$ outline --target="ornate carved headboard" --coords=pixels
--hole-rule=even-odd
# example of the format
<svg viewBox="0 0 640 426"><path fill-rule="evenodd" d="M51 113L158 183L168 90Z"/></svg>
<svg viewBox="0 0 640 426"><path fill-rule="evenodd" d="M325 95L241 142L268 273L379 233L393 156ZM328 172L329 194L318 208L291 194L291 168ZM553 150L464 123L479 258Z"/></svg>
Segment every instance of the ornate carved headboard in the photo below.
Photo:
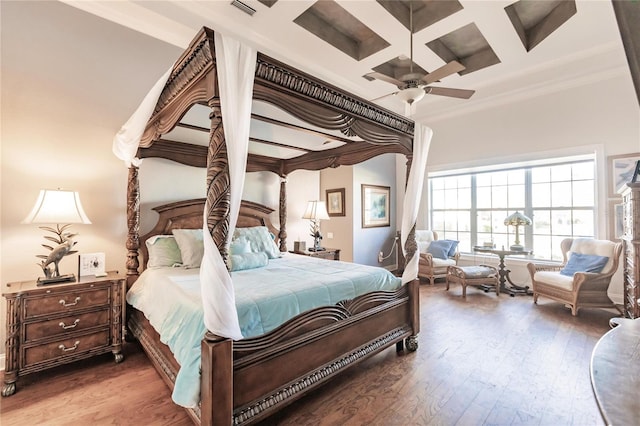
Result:
<svg viewBox="0 0 640 426"><path fill-rule="evenodd" d="M203 214L205 199L200 197L199 199L191 199L158 206L153 208L159 215L158 221L152 230L140 237L140 251L142 255L141 269L145 270L148 259L148 253L146 245L146 240L151 237L157 235L169 235L173 229L201 229L203 224ZM236 227L266 226L276 237L277 242L278 229L274 227L269 217L274 210L266 206L254 202L243 200L241 205Z"/></svg>

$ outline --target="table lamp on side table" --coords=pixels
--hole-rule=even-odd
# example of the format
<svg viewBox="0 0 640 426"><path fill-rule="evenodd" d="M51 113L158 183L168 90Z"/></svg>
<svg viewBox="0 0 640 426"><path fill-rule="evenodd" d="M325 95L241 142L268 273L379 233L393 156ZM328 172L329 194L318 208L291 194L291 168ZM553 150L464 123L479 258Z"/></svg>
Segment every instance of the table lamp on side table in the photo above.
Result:
<svg viewBox="0 0 640 426"><path fill-rule="evenodd" d="M74 274L61 275L58 266L63 257L77 252L72 249L76 243L73 239L77 234L66 231L73 223L92 224L83 209L78 192L59 190L41 190L35 205L32 210L21 223L26 224L55 224L55 228L47 226L40 226L40 229L53 233L56 237L45 235L44 238L54 243L53 247L44 243L42 246L50 250L49 255L35 255L42 260L39 264L45 274L45 278L38 278L38 285L57 283L76 280ZM49 266L53 263L53 269Z"/></svg>
<svg viewBox="0 0 640 426"><path fill-rule="evenodd" d="M515 240L514 244L509 247L513 251L524 251L524 246L520 244L519 235L519 226L528 226L532 224L532 220L520 212L516 211L516 212L510 215L504 220L504 224L508 226L510 225L515 227Z"/></svg>
<svg viewBox="0 0 640 426"><path fill-rule="evenodd" d="M311 235L314 239L314 247L309 249L309 251L324 251L325 249L321 247L320 242L322 238L320 231L320 220L326 220L330 219L327 212L325 202L321 201L309 201L305 212L302 218L311 220Z"/></svg>

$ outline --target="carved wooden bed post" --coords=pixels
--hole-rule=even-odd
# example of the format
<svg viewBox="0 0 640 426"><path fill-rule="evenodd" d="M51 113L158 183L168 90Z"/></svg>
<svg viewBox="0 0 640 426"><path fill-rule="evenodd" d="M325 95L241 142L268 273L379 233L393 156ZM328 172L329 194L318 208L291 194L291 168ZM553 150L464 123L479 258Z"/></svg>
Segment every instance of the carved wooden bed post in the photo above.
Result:
<svg viewBox="0 0 640 426"><path fill-rule="evenodd" d="M138 167L134 166L130 166L128 175L127 196L127 222L128 232L126 244L127 252L126 270L127 280L127 288L129 288L138 277L139 273L139 237L140 215L140 192L138 176Z"/></svg>
<svg viewBox="0 0 640 426"><path fill-rule="evenodd" d="M212 110L210 114L211 126L207 159L207 165L205 213L207 227L225 263L228 257L226 243L229 230L230 192L230 180L227 147L224 132L219 97L215 97L208 102ZM224 338L207 331L201 344L202 352L201 370L202 378L201 392L210 394L200 396L203 403L201 410L201 425L229 425L233 418L233 360L232 353L233 343L231 339ZM215 401L215 409L212 405L211 401Z"/></svg>
<svg viewBox="0 0 640 426"><path fill-rule="evenodd" d="M286 187L287 179L286 175L280 177L280 190L279 207L279 211L280 231L278 236L279 238L279 249L282 253L287 251L287 244L286 240L287 236L286 227L287 214L286 201Z"/></svg>
<svg viewBox="0 0 640 426"><path fill-rule="evenodd" d="M207 161L205 216L207 221L207 227L224 261L227 262L227 255L226 242L229 230L230 192L230 180L228 158L220 105L220 99L216 97L210 101L209 105L212 109L210 114L211 126Z"/></svg>
<svg viewBox="0 0 640 426"><path fill-rule="evenodd" d="M416 253L418 248L415 238L415 222L409 233L404 247L406 251L405 262L406 263L403 265L404 269L409 262ZM406 180L406 184L408 184L410 171L412 164L412 155L407 155L407 163Z"/></svg>

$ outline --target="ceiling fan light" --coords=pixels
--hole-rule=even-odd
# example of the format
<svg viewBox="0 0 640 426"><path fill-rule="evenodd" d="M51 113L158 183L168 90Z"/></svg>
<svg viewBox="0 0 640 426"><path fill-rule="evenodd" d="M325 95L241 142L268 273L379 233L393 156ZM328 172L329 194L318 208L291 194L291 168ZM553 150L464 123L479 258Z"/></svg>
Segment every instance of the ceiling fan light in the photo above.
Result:
<svg viewBox="0 0 640 426"><path fill-rule="evenodd" d="M397 92L397 96L404 101L411 104L420 100L424 97L425 93L424 89L417 87L410 87Z"/></svg>

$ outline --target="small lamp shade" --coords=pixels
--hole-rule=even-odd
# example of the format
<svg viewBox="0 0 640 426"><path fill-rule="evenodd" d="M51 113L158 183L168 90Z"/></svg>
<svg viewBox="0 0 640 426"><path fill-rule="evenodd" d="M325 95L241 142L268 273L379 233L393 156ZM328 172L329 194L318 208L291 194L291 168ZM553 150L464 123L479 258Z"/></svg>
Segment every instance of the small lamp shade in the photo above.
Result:
<svg viewBox="0 0 640 426"><path fill-rule="evenodd" d="M527 226L532 224L532 220L520 212L516 211L516 212L510 215L505 219L504 224L507 225L517 226L521 225L525 225Z"/></svg>
<svg viewBox="0 0 640 426"><path fill-rule="evenodd" d="M321 201L309 201L306 210L303 215L302 219L308 219L316 221L319 220L326 220L330 219L327 211L325 202Z"/></svg>
<svg viewBox="0 0 640 426"><path fill-rule="evenodd" d="M21 223L26 224L58 224L62 223L69 224L74 223L91 224L91 222L85 213L81 204L78 192L74 191L56 190L41 190L38 198L32 210Z"/></svg>

